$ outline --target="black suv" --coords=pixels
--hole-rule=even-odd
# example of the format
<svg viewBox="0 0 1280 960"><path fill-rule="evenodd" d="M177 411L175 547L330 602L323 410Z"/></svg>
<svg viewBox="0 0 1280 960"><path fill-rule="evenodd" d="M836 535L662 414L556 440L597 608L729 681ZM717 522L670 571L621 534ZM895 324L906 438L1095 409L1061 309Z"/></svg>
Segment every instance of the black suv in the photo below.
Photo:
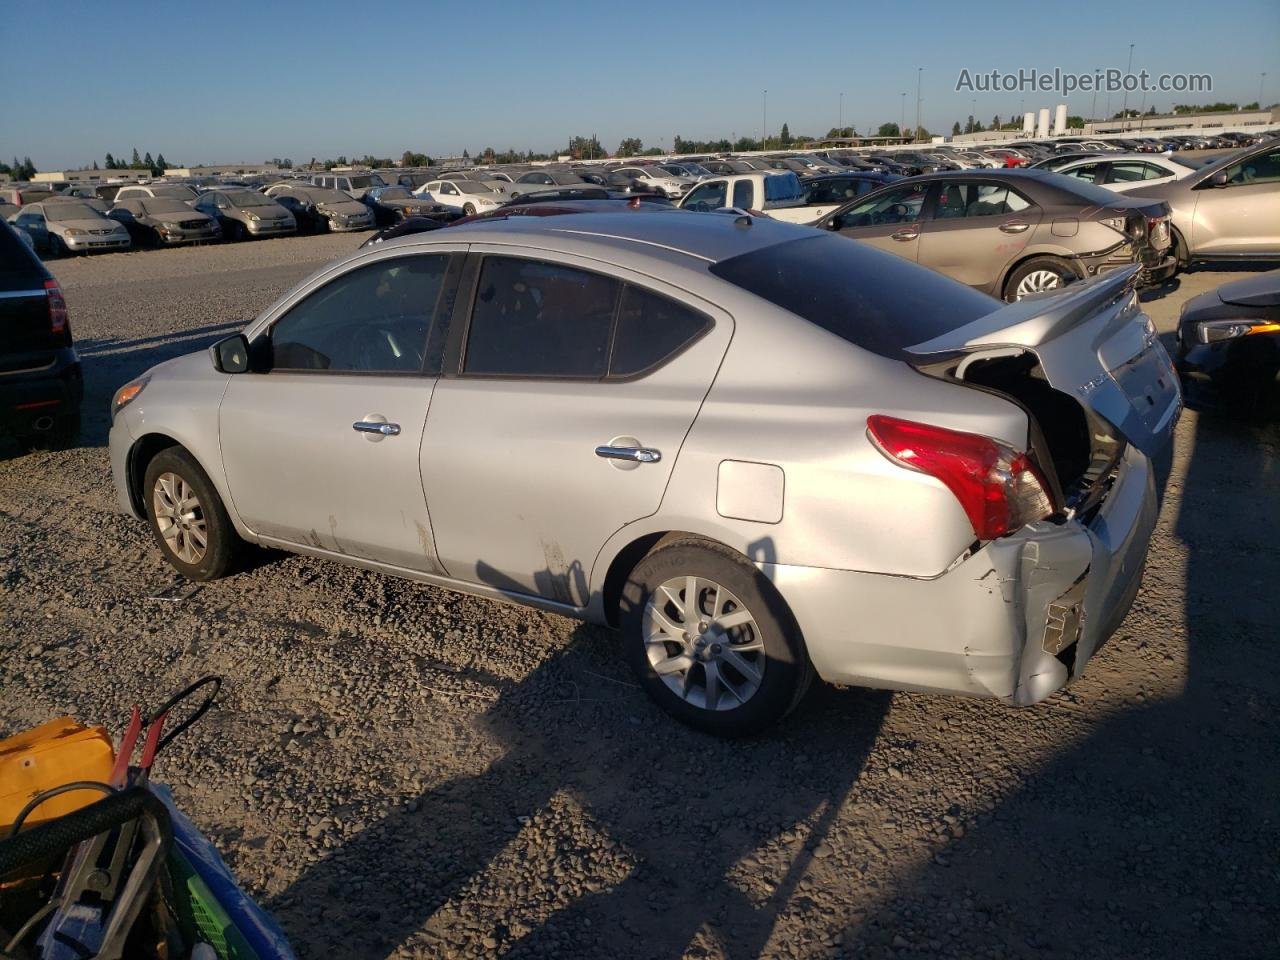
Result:
<svg viewBox="0 0 1280 960"><path fill-rule="evenodd" d="M73 345L66 304L60 287L30 248L11 226L0 222L0 435L15 436L22 444L37 442L53 446L69 446L78 439L83 385L80 362Z"/></svg>

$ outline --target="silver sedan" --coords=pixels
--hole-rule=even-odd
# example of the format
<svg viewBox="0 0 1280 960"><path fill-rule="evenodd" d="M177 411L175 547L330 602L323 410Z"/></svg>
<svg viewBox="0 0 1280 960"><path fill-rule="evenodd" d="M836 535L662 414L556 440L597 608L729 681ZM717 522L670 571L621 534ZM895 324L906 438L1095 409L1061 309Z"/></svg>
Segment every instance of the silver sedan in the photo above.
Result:
<svg viewBox="0 0 1280 960"><path fill-rule="evenodd" d="M288 293L237 334L202 352L163 363L123 386L113 400L110 454L121 506L149 524L164 558L191 579L225 576L247 542L282 548L495 599L528 604L621 629L621 651L652 698L680 720L725 736L757 730L794 707L814 674L830 682L1039 702L1076 676L1125 615L1138 585L1157 509L1149 457L1168 439L1181 408L1177 376L1132 291L1133 270L1009 306L902 259L818 231L764 219L669 212L640 217L607 213L496 220L392 240L327 267Z"/></svg>

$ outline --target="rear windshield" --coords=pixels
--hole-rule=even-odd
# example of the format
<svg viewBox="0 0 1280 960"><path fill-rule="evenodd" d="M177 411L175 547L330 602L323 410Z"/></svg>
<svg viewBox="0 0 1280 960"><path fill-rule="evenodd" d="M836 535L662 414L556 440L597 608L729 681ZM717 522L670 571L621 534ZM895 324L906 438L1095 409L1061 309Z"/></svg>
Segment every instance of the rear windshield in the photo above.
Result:
<svg viewBox="0 0 1280 960"><path fill-rule="evenodd" d="M905 359L905 349L955 329L1000 308L999 302L943 275L835 234L823 234L768 247L720 262L709 269L713 274L862 348L889 358Z"/></svg>
<svg viewBox="0 0 1280 960"><path fill-rule="evenodd" d="M794 173L781 173L765 177L764 184L766 201L785 201L802 199L804 195L803 189L798 179Z"/></svg>

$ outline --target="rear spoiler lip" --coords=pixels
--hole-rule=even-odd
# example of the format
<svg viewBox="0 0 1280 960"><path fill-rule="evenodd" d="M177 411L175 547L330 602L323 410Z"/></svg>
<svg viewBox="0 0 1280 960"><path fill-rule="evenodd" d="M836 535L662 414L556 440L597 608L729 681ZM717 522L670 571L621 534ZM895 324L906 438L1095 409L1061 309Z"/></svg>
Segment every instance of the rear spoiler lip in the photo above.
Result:
<svg viewBox="0 0 1280 960"><path fill-rule="evenodd" d="M1134 292L1141 272L1140 265L1133 265L1070 286L1062 293L1047 299L1027 299L1006 305L955 330L928 341L905 348L907 353L921 359L940 354L951 354L987 347L1011 346L1033 348L1051 340L1061 333Z"/></svg>

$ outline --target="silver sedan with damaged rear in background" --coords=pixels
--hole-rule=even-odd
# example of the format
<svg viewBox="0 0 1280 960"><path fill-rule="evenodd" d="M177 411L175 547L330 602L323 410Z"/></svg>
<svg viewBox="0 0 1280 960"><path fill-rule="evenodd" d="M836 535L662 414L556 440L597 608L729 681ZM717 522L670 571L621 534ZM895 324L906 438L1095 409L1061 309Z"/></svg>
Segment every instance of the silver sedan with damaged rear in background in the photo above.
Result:
<svg viewBox="0 0 1280 960"><path fill-rule="evenodd" d="M833 235L762 218L669 212L496 219L392 240L325 267L211 350L167 361L121 387L113 401L109 451L121 507L148 523L161 554L182 574L201 581L228 575L246 541L317 556L480 596L523 603L621 629L621 654L649 694L675 718L719 735L742 735L775 721L798 703L813 675L839 683L1039 702L1078 675L1123 618L1138 587L1157 508L1150 458L1168 439L1182 407L1176 375L1133 291L1136 269L1078 283L1058 296L1006 305L927 269Z"/></svg>

